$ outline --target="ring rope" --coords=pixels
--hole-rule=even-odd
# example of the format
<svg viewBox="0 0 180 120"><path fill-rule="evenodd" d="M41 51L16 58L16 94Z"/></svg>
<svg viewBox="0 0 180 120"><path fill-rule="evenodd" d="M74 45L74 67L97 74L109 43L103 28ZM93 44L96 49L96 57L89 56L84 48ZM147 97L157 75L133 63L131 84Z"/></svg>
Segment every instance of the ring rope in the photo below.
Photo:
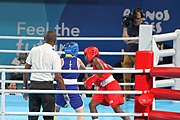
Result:
<svg viewBox="0 0 180 120"><path fill-rule="evenodd" d="M159 50L159 55L162 57L174 56L176 53L175 49L167 49L165 50Z"/></svg>
<svg viewBox="0 0 180 120"><path fill-rule="evenodd" d="M180 91L179 90L175 90L163 89L157 88L153 88L149 91L155 96L153 97L161 99L174 100L179 100L180 102Z"/></svg>
<svg viewBox="0 0 180 120"><path fill-rule="evenodd" d="M4 90L5 93L27 93L36 94L40 93L44 94L48 93L59 94L63 94L65 93L70 94L74 93L72 94L141 94L144 92L142 91L107 91L109 92L105 91L87 91L83 90L79 91L69 90ZM0 90L1 92L3 91L1 90Z"/></svg>
<svg viewBox="0 0 180 120"><path fill-rule="evenodd" d="M99 52L100 55L135 55L135 52ZM30 51L16 50L0 50L0 53L30 53ZM65 54L64 51L55 51L59 54ZM80 55L84 55L84 52L81 51L77 53Z"/></svg>
<svg viewBox="0 0 180 120"><path fill-rule="evenodd" d="M156 87L171 87L175 85L175 83L174 79L165 79L161 80L156 80L155 83ZM5 83L23 83L23 81L15 80L8 80L6 79ZM120 83L118 84L122 86L126 85L127 87L127 85L132 86L136 85L134 84L136 83ZM84 85L84 82L77 82L74 84L80 85ZM53 84L57 84L55 80L53 83ZM27 82L30 83L30 81Z"/></svg>
<svg viewBox="0 0 180 120"><path fill-rule="evenodd" d="M0 69L4 68L2 69L13 68L22 68L22 69L26 67L22 66L18 66L12 65L0 65ZM125 68L117 67L112 68L115 70L123 70L121 69L128 70L135 70L135 68ZM92 70L94 68L92 67L86 67L87 70Z"/></svg>
<svg viewBox="0 0 180 120"><path fill-rule="evenodd" d="M161 80L156 80L155 83L156 87L171 87L175 85L175 83L174 79L165 79ZM5 82L8 83L23 83L23 81L15 80L7 80L7 78ZM119 85L124 86L125 85L129 85L133 86L136 84L134 83L119 83ZM80 85L84 85L84 82L77 82L74 84ZM57 84L55 80L53 83L53 84ZM30 83L30 81L27 82Z"/></svg>
<svg viewBox="0 0 180 120"><path fill-rule="evenodd" d="M8 83L23 83L23 81L15 80L7 80L7 78L5 82ZM134 86L136 84L134 83L119 83L119 85L130 85ZM84 82L77 82L74 84L80 85L84 85ZM55 80L53 83L53 84L57 84ZM30 83L30 81L27 82ZM1 81L1 80L0 79L0 81Z"/></svg>
<svg viewBox="0 0 180 120"><path fill-rule="evenodd" d="M157 67L175 67L175 65L173 64L164 64L156 66Z"/></svg>
<svg viewBox="0 0 180 120"><path fill-rule="evenodd" d="M58 112L6 112L5 115L20 115L18 116L23 115L30 115L35 116L33 115L48 116L141 116L145 115L143 116L148 116L148 113L75 113L71 114L73 113L61 112L56 113Z"/></svg>
<svg viewBox="0 0 180 120"><path fill-rule="evenodd" d="M36 73L45 73L43 72L50 73L144 73L145 70L145 73L149 73L150 71L150 69L144 69L146 70L140 69L133 69L135 70L131 69L127 70L123 69L115 70L34 70L30 69L32 70L27 69L29 70L25 69L26 70L20 69L0 69L0 72L5 72L9 73L16 72L27 73L31 72Z"/></svg>
<svg viewBox="0 0 180 120"><path fill-rule="evenodd" d="M168 33L156 35L153 35L153 39L154 38L156 42L161 42L165 41L172 40L176 39L178 36L176 32L171 32L173 33Z"/></svg>
<svg viewBox="0 0 180 120"><path fill-rule="evenodd" d="M74 40L72 41L77 40L101 40L99 41L105 40L109 41L110 40L137 40L140 38L138 37L57 37L57 40ZM31 40L44 40L44 37L34 37L20 36L0 36L0 39L16 39Z"/></svg>

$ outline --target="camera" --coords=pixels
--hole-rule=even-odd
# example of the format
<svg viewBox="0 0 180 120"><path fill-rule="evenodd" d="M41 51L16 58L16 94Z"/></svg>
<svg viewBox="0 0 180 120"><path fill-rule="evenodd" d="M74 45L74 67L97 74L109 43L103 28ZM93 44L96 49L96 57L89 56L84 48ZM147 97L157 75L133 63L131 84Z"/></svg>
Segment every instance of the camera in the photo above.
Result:
<svg viewBox="0 0 180 120"><path fill-rule="evenodd" d="M122 24L124 28L125 27L129 28L136 24L137 12L140 12L141 16L142 19L144 16L143 10L141 8L137 7L138 8L135 8L131 11L129 15L127 15L123 16Z"/></svg>
<svg viewBox="0 0 180 120"><path fill-rule="evenodd" d="M128 28L132 27L133 24L134 26L135 20L134 15L131 14L123 16L123 18L122 23L123 27L127 27Z"/></svg>

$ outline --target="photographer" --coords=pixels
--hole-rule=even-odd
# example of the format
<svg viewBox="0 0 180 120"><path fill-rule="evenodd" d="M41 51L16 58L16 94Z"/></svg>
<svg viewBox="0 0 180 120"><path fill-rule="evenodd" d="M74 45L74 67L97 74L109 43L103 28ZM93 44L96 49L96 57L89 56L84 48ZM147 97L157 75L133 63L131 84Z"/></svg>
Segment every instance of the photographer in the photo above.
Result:
<svg viewBox="0 0 180 120"><path fill-rule="evenodd" d="M142 24L143 12L141 8L135 8L128 16L124 16L123 19L123 23L122 21L123 27L123 35L121 36L126 37L135 37L139 36L139 25ZM136 52L138 49L138 41L136 40L126 40L124 41L126 45L125 46L125 52ZM135 56L124 55L124 59L122 65L123 68L132 68L134 66L135 62ZM132 76L132 74L123 74L123 77L124 83L131 83L132 81L131 82ZM129 101L131 97L130 94L128 94L124 96L126 101ZM129 91L127 90L131 90L131 86L124 86L124 90Z"/></svg>

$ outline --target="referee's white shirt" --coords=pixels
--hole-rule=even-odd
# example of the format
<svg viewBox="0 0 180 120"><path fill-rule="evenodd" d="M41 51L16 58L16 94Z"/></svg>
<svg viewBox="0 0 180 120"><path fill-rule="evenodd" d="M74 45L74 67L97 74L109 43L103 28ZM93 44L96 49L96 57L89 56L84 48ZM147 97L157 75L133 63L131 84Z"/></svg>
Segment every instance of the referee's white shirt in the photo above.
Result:
<svg viewBox="0 0 180 120"><path fill-rule="evenodd" d="M26 63L30 64L31 66L32 64L31 69L34 70L59 70L61 69L61 65L60 56L54 51L52 46L50 44L44 43L45 44L32 48L32 49L28 56L26 60ZM35 81L53 81L54 79L53 74L55 73L31 73L31 75L30 80Z"/></svg>

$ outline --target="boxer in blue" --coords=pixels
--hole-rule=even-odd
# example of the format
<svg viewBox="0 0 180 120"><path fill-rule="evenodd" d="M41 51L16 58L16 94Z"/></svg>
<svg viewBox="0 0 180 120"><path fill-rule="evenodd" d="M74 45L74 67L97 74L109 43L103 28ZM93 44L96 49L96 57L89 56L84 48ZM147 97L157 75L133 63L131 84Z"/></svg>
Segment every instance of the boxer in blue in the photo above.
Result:
<svg viewBox="0 0 180 120"><path fill-rule="evenodd" d="M65 57L61 59L61 62L62 70L76 70L80 69L85 70L86 68L86 67L83 62L82 62L80 58L76 57L78 56L79 47L77 43L73 42L69 42L64 45ZM79 75L79 73L64 73L60 74L62 75L64 81L65 87L66 85L66 90L78 90L77 79ZM70 99L70 104L73 109L78 113L83 113L84 111L84 105L81 97L80 94L68 94L68 95ZM63 94L56 94L56 111L59 112L61 107L64 108L65 108L69 105L66 102L66 101L63 96ZM77 120L84 120L84 118L83 116L79 116L78 115ZM56 89L58 90L62 89L57 86Z"/></svg>

